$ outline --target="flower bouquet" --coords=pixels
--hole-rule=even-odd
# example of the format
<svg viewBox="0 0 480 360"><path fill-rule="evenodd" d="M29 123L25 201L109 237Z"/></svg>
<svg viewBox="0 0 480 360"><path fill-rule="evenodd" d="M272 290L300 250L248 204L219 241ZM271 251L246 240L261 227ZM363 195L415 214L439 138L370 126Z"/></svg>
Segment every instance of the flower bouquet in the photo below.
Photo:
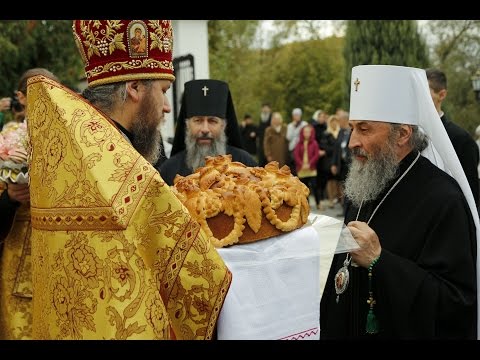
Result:
<svg viewBox="0 0 480 360"><path fill-rule="evenodd" d="M0 180L9 183L20 183L18 184L28 183L27 146L27 128L25 122L10 122L5 125L0 133Z"/></svg>

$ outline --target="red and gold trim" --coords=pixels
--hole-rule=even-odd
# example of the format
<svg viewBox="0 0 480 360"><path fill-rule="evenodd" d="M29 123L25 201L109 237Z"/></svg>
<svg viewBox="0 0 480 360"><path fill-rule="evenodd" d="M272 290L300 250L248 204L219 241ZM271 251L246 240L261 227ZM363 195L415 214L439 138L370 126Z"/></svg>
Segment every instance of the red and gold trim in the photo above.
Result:
<svg viewBox="0 0 480 360"><path fill-rule="evenodd" d="M173 33L171 20L75 20L72 27L76 44L79 50L85 65L85 72L89 86L94 86L122 81L141 79L165 79L175 81L172 58L173 42Z"/></svg>

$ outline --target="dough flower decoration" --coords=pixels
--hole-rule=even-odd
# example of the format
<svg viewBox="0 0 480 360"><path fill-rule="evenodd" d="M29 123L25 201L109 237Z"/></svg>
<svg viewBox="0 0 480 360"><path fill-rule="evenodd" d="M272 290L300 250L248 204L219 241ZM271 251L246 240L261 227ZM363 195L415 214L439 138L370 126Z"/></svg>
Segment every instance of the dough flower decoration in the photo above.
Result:
<svg viewBox="0 0 480 360"><path fill-rule="evenodd" d="M292 175L288 166L279 167L277 162L270 162L264 167L248 167L241 163L232 161L231 155L221 155L214 157L207 157L205 166L198 169L192 174L184 177L177 174L174 180L173 191L210 238L215 247L222 247L240 243L246 243L264 239L297 229L304 225L307 221L310 209L308 201L309 189L296 177Z"/></svg>

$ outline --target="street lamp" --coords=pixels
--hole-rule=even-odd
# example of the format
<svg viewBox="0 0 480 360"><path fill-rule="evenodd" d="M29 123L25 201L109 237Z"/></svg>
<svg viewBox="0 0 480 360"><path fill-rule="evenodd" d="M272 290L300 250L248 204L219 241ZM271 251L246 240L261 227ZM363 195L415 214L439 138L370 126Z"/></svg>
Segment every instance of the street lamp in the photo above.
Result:
<svg viewBox="0 0 480 360"><path fill-rule="evenodd" d="M480 101L480 68L473 77L472 75L472 86L476 96L476 99L479 103Z"/></svg>

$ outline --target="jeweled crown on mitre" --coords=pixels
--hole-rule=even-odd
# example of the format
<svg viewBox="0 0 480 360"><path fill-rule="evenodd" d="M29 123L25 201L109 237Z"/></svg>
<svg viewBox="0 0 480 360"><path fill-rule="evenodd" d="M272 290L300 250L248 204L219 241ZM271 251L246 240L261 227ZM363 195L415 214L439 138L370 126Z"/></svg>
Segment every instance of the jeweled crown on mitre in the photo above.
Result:
<svg viewBox="0 0 480 360"><path fill-rule="evenodd" d="M83 59L87 81L90 87L115 82L142 79L162 79L175 80L172 59L173 41L173 33L171 20L74 20L72 25L75 41Z"/></svg>

